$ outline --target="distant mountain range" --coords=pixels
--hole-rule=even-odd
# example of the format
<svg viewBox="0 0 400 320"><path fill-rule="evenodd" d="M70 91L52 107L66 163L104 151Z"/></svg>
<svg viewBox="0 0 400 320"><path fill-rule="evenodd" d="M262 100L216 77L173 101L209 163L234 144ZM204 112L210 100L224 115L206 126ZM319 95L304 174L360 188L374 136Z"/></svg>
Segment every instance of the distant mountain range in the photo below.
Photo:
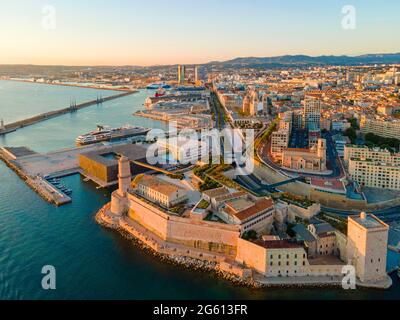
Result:
<svg viewBox="0 0 400 320"><path fill-rule="evenodd" d="M364 65L383 64L400 64L400 53L392 53L388 54L368 54L356 56L348 56L344 55L338 56L331 55L327 56L289 55L270 57L241 57L226 61L214 61L203 64L196 64L209 68L216 66L223 68L240 68L244 67L253 68L273 68L296 67L319 66L339 65L348 66ZM147 72L147 70L156 70L166 68L176 68L178 65L171 65L137 66L132 65L120 66L73 66L61 65L55 66L19 64L15 65L4 65L0 64L0 76L4 75L23 76L27 74L39 74L46 75L54 73L56 74L92 70L105 72L112 72L116 70L134 70L138 72Z"/></svg>
<svg viewBox="0 0 400 320"><path fill-rule="evenodd" d="M225 67L261 67L299 66L314 65L318 66L331 65L353 65L376 64L400 64L400 53L394 53L392 54L368 54L356 56L347 56L343 55L341 56L321 56L293 55L288 55L272 57L252 57L234 58L236 59L220 62L210 62L206 65L217 65Z"/></svg>

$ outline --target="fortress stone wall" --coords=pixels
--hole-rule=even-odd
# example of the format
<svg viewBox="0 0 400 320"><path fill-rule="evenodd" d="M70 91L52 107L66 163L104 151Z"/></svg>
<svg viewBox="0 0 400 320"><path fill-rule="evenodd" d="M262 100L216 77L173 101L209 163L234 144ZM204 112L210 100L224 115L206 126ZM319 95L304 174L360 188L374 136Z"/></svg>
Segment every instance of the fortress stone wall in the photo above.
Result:
<svg viewBox="0 0 400 320"><path fill-rule="evenodd" d="M160 209L153 206L144 200L130 194L128 195L129 205L128 217L137 222L167 242L179 244L195 248L217 253L225 254L232 257L236 256L237 244L240 234L239 228L236 226L197 220L170 215Z"/></svg>

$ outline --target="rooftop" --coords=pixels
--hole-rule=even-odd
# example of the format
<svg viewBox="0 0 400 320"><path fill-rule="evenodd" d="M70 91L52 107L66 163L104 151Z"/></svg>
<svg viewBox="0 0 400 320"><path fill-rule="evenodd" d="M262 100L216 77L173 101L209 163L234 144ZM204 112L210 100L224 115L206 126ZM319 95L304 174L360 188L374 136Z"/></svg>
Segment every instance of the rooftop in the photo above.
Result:
<svg viewBox="0 0 400 320"><path fill-rule="evenodd" d="M350 218L348 219L353 220L353 221L367 229L384 228L388 228L388 226L383 222L375 216L369 214L361 213L361 215L348 217Z"/></svg>
<svg viewBox="0 0 400 320"><path fill-rule="evenodd" d="M313 177L311 179L311 185L322 188L330 189L332 190L345 192L345 188L343 184L340 180L334 179L325 179Z"/></svg>
<svg viewBox="0 0 400 320"><path fill-rule="evenodd" d="M137 181L137 185L141 185L145 186L162 194L166 195L170 195L178 191L179 190L184 190L184 189L160 179L154 176L148 175L144 175Z"/></svg>
<svg viewBox="0 0 400 320"><path fill-rule="evenodd" d="M202 193L211 198L213 198L221 196L228 194L229 194L229 190L228 189L224 187L220 187L220 188L213 189L205 191Z"/></svg>
<svg viewBox="0 0 400 320"><path fill-rule="evenodd" d="M118 156L123 156L127 157L131 161L140 160L146 158L146 149L141 146L132 144L128 144L124 145L118 145L109 147L105 147L97 150L88 152L86 153L82 153L81 155L94 161L106 165L116 165L118 162Z"/></svg>
<svg viewBox="0 0 400 320"><path fill-rule="evenodd" d="M234 216L238 219L242 221L243 221L269 208L273 207L273 201L274 200L265 198L256 202L250 207L239 212L235 211L232 207L228 206L224 209L226 213L227 213Z"/></svg>
<svg viewBox="0 0 400 320"><path fill-rule="evenodd" d="M254 242L254 243L267 249L289 249L302 248L304 247L300 244L299 243L287 240L276 240L268 241L258 240Z"/></svg>
<svg viewBox="0 0 400 320"><path fill-rule="evenodd" d="M297 224L297 225L293 227L293 231L303 240L307 242L311 242L316 241L315 237L312 234L303 224Z"/></svg>
<svg viewBox="0 0 400 320"><path fill-rule="evenodd" d="M245 198L238 198L226 202L226 206L230 207L233 211L238 212L245 210L253 206L254 206L254 202L249 200Z"/></svg>

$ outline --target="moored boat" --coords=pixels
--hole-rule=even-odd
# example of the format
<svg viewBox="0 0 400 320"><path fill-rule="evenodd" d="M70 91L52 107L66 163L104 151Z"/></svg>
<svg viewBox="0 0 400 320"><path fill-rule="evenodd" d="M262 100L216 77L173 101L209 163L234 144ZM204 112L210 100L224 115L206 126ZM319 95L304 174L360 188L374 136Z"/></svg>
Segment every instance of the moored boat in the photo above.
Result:
<svg viewBox="0 0 400 320"><path fill-rule="evenodd" d="M145 136L151 129L148 128L138 127L128 125L118 128L111 128L107 126L101 126L99 125L96 131L93 131L87 134L79 136L76 140L76 144L79 146L87 145L96 143L101 142L116 140L132 137L139 136Z"/></svg>

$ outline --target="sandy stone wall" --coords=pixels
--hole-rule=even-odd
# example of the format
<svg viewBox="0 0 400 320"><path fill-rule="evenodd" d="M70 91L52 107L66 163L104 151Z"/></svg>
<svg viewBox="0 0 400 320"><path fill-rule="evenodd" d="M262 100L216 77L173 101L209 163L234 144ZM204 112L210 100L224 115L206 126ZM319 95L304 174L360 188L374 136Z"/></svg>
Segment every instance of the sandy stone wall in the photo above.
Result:
<svg viewBox="0 0 400 320"><path fill-rule="evenodd" d="M218 223L199 221L187 218L183 218L171 216L157 208L129 194L130 209L128 213L129 218L137 222L161 238L166 241L212 252L225 254L231 256L236 256L237 241L240 234L238 226L225 225Z"/></svg>
<svg viewBox="0 0 400 320"><path fill-rule="evenodd" d="M310 200L320 203L325 206L344 210L348 210L350 207L354 210L364 210L367 204L366 200L355 200L349 199L342 195L323 192L313 189L310 192Z"/></svg>
<svg viewBox="0 0 400 320"><path fill-rule="evenodd" d="M342 271L343 265L311 265L306 268L307 272L308 275L313 276L343 276Z"/></svg>
<svg viewBox="0 0 400 320"><path fill-rule="evenodd" d="M289 213L291 213L295 215L304 219L310 219L321 212L321 208L320 204L314 204L311 206L307 208L303 208L292 204L289 204L288 207Z"/></svg>
<svg viewBox="0 0 400 320"><path fill-rule="evenodd" d="M241 239L238 240L237 255L236 260L240 263L244 264L254 269L260 273L265 275L267 268L267 250L262 247L245 240Z"/></svg>
<svg viewBox="0 0 400 320"><path fill-rule="evenodd" d="M145 227L153 233L160 237L161 239L166 240L167 238L167 233L168 225L167 227L168 216L164 213L149 204L134 197L128 194L129 206L128 217L133 220Z"/></svg>

